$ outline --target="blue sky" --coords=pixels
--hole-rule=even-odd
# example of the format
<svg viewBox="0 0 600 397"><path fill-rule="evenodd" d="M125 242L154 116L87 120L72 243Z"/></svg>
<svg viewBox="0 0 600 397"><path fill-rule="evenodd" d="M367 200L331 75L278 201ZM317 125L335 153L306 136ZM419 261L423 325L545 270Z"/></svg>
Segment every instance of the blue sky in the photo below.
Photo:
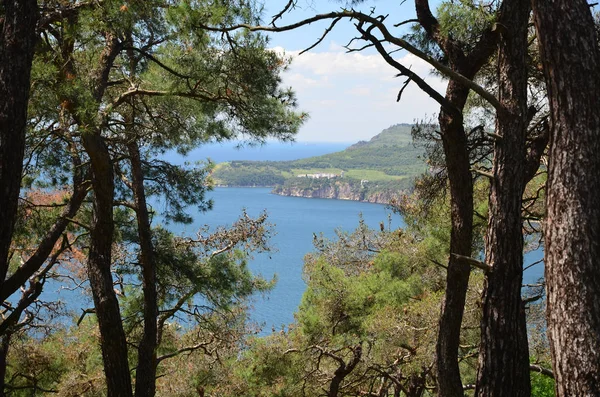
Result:
<svg viewBox="0 0 600 397"><path fill-rule="evenodd" d="M437 116L439 105L412 84L407 87L400 102L396 102L397 95L404 82L404 78L396 78L397 71L385 63L381 57L373 51L347 53L343 47L354 35L354 27L347 21L340 21L334 29L318 47L302 55L298 55L300 51L312 45L323 33L330 23L317 23L288 32L271 34L271 46L294 58L289 70L284 74L284 84L292 86L297 93L300 109L309 112L310 118L297 136L298 142L354 142L371 138L385 128L395 123L408 123ZM368 11L374 5L376 14L389 14L388 20L390 25L415 17L414 1L408 0L401 6L401 0L391 1L368 1L362 9ZM298 8L287 14L279 25L293 22L313 15L340 9L343 3L334 1L298 0ZM445 90L445 82L429 73L431 69L426 63L403 51L394 53L394 58L422 76L427 76L426 81L441 92ZM265 6L265 19L269 19L285 5L286 0L267 0ZM395 29L391 32L401 34L402 30ZM432 7L439 2L432 0Z"/></svg>

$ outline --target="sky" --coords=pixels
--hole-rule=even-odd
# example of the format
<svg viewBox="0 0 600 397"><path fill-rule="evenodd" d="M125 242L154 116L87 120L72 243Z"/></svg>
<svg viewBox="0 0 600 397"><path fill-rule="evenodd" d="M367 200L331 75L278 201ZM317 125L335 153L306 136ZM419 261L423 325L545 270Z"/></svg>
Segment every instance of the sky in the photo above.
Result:
<svg viewBox="0 0 600 397"><path fill-rule="evenodd" d="M386 63L374 50L348 53L344 47L354 35L354 28L349 21L341 20L326 38L315 48L301 55L298 54L318 40L330 23L317 23L287 32L271 34L271 47L293 58L291 65L282 77L284 85L292 87L297 94L299 109L309 113L310 118L303 126L295 139L299 142L353 142L369 139L391 125L399 123L412 123L419 120L437 118L439 105L412 83L405 89L400 102L395 101L404 81L405 77L395 77L397 71ZM319 0L298 0L298 7L286 15L278 25L282 25L300 20L315 14L339 10L343 4L335 1ZM410 0L401 5L402 0L368 1L367 12L374 5L376 14L388 14L388 26L414 17L414 3ZM424 77L427 82L440 92L444 92L446 83L430 73L431 67L423 61L404 51L394 52L394 58ZM264 19L269 19L281 9L287 1L281 0L266 0ZM392 33L402 34L402 30L391 27ZM432 9L438 2L432 1Z"/></svg>

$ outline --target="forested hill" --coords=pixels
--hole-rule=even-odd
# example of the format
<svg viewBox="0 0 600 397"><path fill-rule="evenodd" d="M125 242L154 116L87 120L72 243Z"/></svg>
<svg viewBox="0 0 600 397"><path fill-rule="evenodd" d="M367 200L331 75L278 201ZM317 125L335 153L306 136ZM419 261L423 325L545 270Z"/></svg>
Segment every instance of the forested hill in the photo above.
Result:
<svg viewBox="0 0 600 397"><path fill-rule="evenodd" d="M367 201L384 202L388 200L390 195L399 191L410 189L414 178L425 170L425 165L421 158L423 150L413 146L411 135L411 124L398 124L384 130L369 141L361 141L342 151L330 154L291 161L236 161L218 164L213 175L217 184L231 186L274 186L274 192L279 194L309 197L338 198Z"/></svg>

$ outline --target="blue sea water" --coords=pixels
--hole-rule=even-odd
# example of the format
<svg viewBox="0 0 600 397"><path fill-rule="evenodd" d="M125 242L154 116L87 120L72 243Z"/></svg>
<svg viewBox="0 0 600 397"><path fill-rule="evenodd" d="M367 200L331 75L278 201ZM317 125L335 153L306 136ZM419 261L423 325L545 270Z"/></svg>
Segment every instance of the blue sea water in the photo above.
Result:
<svg viewBox="0 0 600 397"><path fill-rule="evenodd" d="M274 289L266 297L258 296L254 299L251 320L264 326L264 331L269 333L272 328L278 329L294 321L294 315L306 286L302 278L303 256L312 250L313 234L323 233L326 237L334 237L336 229L351 231L357 227L360 215L369 227L378 229L381 221L387 226L390 219L392 228L402 227L404 221L397 215L391 215L384 205L340 200L314 199L280 196L271 194L269 188L217 188L208 195L215 202L212 211L196 214L194 223L190 225L168 225L175 233L193 236L200 227L207 225L213 229L219 226L231 225L239 216L244 208L250 216L258 216L261 212L266 210L269 216L269 222L275 225L275 235L271 240L271 244L277 251L256 255L250 263L251 270L269 279L276 275L278 280ZM91 300L79 291L58 290L56 289L43 292L54 300L57 296L78 312L82 309L91 307ZM539 264L528 269L524 275L524 284L534 284L543 274L543 264ZM543 257L543 251L539 249L525 255L525 264L533 263Z"/></svg>
<svg viewBox="0 0 600 397"><path fill-rule="evenodd" d="M275 224L276 235L271 239L271 245L277 250L268 254L256 255L250 263L251 270L269 279L276 275L278 280L274 289L265 297L256 297L251 314L251 320L263 325L266 331L291 323L306 286L302 279L303 256L312 250L313 233L333 237L336 229L351 231L357 227L360 213L368 227L379 228L380 221L388 224L389 211L383 205L348 201L286 197L270 194L270 188L218 188L208 194L215 201L213 210L195 215L195 222L189 226L169 225L170 229L179 234L192 235L205 224L212 228L229 225L236 220L244 207L250 216L256 216L266 209L269 215L269 222ZM288 143L272 142L263 146L245 147L241 151L236 143L209 144L193 151L185 157L175 153L167 153L163 158L178 164L187 161L205 160L208 156L215 162L238 160L290 160L320 155L342 150L350 144L339 143ZM71 309L77 312L83 309L92 307L91 299L79 290L70 291L59 283L48 285L43 294L49 301L60 299ZM543 263L529 268L524 274L524 283L535 283L543 274ZM532 263L543 257L542 249L538 249L525 255L525 264ZM404 224L398 215L391 215L392 228L400 227Z"/></svg>
<svg viewBox="0 0 600 397"><path fill-rule="evenodd" d="M209 195L214 201L213 210L198 215L193 224L171 229L177 233L192 234L204 224L214 227L218 225L231 225L238 217L244 208L250 216L258 216L261 212L266 210L269 216L268 220L275 225L275 235L271 240L271 244L277 251L266 254L258 254L250 263L250 267L255 273L260 274L269 279L276 275L278 280L274 289L265 297L256 297L251 317L253 321L264 325L266 330L291 323L306 286L302 278L303 256L312 250L313 234L323 233L327 237L334 237L336 229L351 231L357 227L361 216L369 227L378 229L381 221L387 226L390 219L392 229L403 225L400 216L392 215L389 219L390 211L383 205L350 201L285 197L271 194L269 188L217 188Z"/></svg>
<svg viewBox="0 0 600 397"><path fill-rule="evenodd" d="M179 164L185 161L192 161L205 160L208 158L217 163L238 160L261 161L280 161L293 160L310 157L318 156L343 150L352 144L350 143L342 143L278 142L269 142L263 145L254 145L242 144L238 142L225 142L223 143L214 143L205 145L193 150L184 157L174 152L167 153L162 157L166 160Z"/></svg>

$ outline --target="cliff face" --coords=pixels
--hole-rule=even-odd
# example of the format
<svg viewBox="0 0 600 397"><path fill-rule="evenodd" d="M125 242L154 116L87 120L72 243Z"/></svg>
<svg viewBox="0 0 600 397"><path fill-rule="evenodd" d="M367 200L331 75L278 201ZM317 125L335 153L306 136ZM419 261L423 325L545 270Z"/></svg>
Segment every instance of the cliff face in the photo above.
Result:
<svg viewBox="0 0 600 397"><path fill-rule="evenodd" d="M337 181L335 183L323 185L316 185L307 187L303 186L278 186L273 189L272 193L285 196L312 198L320 198L359 201L383 204L388 204L392 198L399 196L401 192L383 191L371 191L366 187L362 187L359 185L354 185L344 182Z"/></svg>

